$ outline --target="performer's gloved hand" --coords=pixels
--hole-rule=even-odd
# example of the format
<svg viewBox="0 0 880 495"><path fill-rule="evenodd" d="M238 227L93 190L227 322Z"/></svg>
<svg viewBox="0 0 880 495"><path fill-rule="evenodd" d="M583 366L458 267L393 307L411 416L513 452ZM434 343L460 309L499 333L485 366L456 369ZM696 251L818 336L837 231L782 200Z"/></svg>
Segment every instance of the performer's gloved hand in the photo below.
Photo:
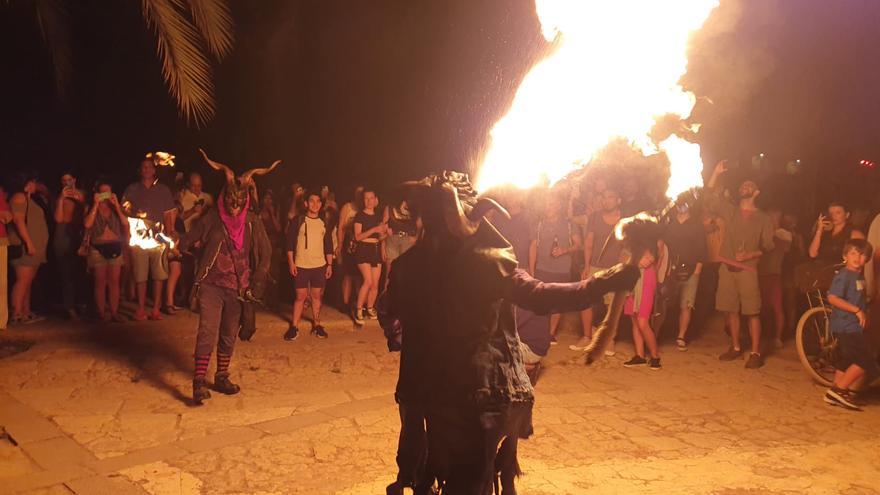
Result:
<svg viewBox="0 0 880 495"><path fill-rule="evenodd" d="M633 289L640 276L640 272L639 267L627 264L620 263L608 269L596 272L589 281L591 292L598 294L604 294L622 291L629 291Z"/></svg>

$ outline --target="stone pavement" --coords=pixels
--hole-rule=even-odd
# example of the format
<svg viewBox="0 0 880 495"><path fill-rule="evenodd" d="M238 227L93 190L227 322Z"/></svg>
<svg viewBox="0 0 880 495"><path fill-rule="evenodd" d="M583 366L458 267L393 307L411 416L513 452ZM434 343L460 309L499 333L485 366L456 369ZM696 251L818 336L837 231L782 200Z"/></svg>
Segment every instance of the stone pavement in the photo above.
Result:
<svg viewBox="0 0 880 495"><path fill-rule="evenodd" d="M399 356L387 352L381 331L374 321L357 331L342 315L327 310L328 340L317 340L304 331L296 342L280 339L287 323L274 315L260 314L255 341L238 344L231 372L244 389L236 397L217 394L201 409L188 405L196 316L185 312L162 322L127 323L104 328L56 321L4 331L0 338L35 342L31 349L0 361L0 493L67 494L381 494L396 472L394 461L398 420L392 396ZM636 493L645 494L880 493L880 401L875 398L864 412L848 412L822 403L823 388L809 382L790 344L758 371L745 370L742 362L720 363L715 356L726 346L717 322L685 354L666 344L662 372L622 368L631 345L619 342L617 355L588 367L566 346L575 340L574 330L565 328L559 346L553 347L537 389L534 437L520 444L520 459L525 475L518 484L524 494Z"/></svg>

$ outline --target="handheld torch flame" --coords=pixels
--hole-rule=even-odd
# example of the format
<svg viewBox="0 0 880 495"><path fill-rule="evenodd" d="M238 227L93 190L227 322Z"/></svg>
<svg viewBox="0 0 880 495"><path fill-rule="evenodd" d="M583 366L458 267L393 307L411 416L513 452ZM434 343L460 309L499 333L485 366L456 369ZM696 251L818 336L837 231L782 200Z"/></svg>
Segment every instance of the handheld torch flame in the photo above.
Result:
<svg viewBox="0 0 880 495"><path fill-rule="evenodd" d="M683 90L678 83L687 66L686 50L690 33L700 29L719 0L683 0L675 3L639 0L617 0L610 2L571 0L537 0L536 7L545 39L554 42L554 51L528 73L519 88L509 111L492 129L488 148L478 172L478 188L484 190L503 183L528 188L547 176L552 183L586 163L614 137L624 137L645 154L666 152L671 164L669 197L702 183L699 146L674 135L656 146L648 136L658 116L673 114L683 120L688 119L696 101L694 95Z"/></svg>

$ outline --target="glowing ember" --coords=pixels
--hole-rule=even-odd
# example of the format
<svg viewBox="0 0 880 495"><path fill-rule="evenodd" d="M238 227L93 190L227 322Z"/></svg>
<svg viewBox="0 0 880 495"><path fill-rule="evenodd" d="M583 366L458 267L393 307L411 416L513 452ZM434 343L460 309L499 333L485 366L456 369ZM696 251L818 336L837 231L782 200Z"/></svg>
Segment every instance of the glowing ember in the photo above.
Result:
<svg viewBox="0 0 880 495"><path fill-rule="evenodd" d="M522 187L534 185L545 176L553 183L585 163L612 138L622 136L647 153L665 150L673 164L668 196L702 183L698 146L674 136L657 148L647 137L657 117L670 113L688 119L696 98L677 84L687 68L686 49L690 33L700 28L719 0L682 0L675 2L640 0L591 1L575 0L537 0L536 9L547 41L556 39L555 51L532 69L522 82L510 110L493 128L489 147L478 173L478 185L481 190L507 183Z"/></svg>

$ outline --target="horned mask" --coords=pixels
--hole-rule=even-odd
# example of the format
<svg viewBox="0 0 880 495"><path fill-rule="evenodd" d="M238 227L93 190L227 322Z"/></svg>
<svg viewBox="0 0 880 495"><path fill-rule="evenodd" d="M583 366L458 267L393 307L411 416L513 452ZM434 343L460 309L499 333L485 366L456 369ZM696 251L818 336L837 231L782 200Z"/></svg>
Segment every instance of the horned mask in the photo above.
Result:
<svg viewBox="0 0 880 495"><path fill-rule="evenodd" d="M206 161L213 169L224 173L225 177L225 185L221 194L226 210L231 212L239 209L243 209L248 203L248 196L252 191L256 200L256 186L253 179L256 176L266 175L275 169L282 162L278 159L268 167L262 168L252 168L237 177L231 168L224 164L211 160L207 155L204 150L200 149L200 152Z"/></svg>
<svg viewBox="0 0 880 495"><path fill-rule="evenodd" d="M492 210L496 210L502 215L509 218L508 212L494 200L486 197L478 197L470 182L467 174L453 171L445 171L440 174L428 176L419 181L412 181L404 183L409 205L421 216L429 234L431 230L437 231L441 229L457 238L464 238L474 234L487 213Z"/></svg>

